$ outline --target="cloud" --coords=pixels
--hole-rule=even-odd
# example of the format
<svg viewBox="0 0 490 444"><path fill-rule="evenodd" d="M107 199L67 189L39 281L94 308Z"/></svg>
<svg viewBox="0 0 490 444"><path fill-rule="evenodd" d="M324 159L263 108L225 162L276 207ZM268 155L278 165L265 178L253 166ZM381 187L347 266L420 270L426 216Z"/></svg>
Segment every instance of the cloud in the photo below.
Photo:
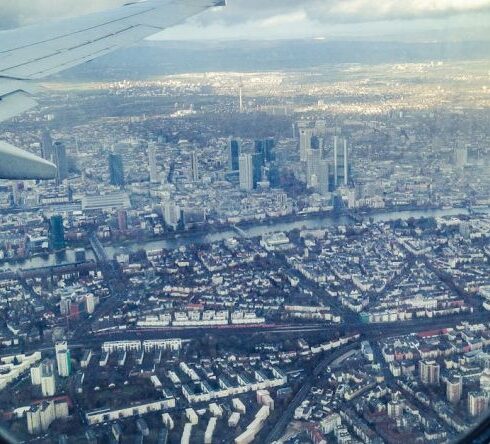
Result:
<svg viewBox="0 0 490 444"><path fill-rule="evenodd" d="M229 5L222 10L201 15L199 19L193 22L208 26L216 20L223 23L243 23L270 20L274 23L285 18L305 15L312 21L321 21L327 23L344 23L374 21L396 19L411 19L450 16L465 13L483 11L490 11L490 0L229 0ZM40 21L53 17L83 14L118 6L124 3L128 0L0 0L0 19L4 24L19 25Z"/></svg>
<svg viewBox="0 0 490 444"><path fill-rule="evenodd" d="M265 0L229 0L229 6L218 14L204 14L196 20L207 26L217 20L223 23L237 23L250 22L278 17L304 14L311 21L320 21L324 23L355 23L401 19L425 19L437 17L444 17L490 10L490 0Z"/></svg>
<svg viewBox="0 0 490 444"><path fill-rule="evenodd" d="M435 21L446 22L446 19L459 22L465 26L486 17L490 11L490 0L228 0L229 4L226 8L216 8L191 19L184 25L160 34L158 38L211 38L217 37L228 38L269 38L321 34L332 35L336 33L349 33L349 29L360 30L365 26L378 27L377 33L391 32L390 27L398 31L413 24L425 21L433 26ZM0 28L12 27L43 21L50 18L79 15L119 6L129 0L0 0Z"/></svg>
<svg viewBox="0 0 490 444"><path fill-rule="evenodd" d="M338 0L334 1L316 1L315 4L307 9L309 16L321 20L331 20L349 22L355 21L360 22L400 19L421 19L437 17L447 17L459 14L490 10L490 0L375 0Z"/></svg>
<svg viewBox="0 0 490 444"><path fill-rule="evenodd" d="M119 6L125 3L125 0L0 0L0 28L7 28L26 25L43 21L47 19L72 16L90 13Z"/></svg>

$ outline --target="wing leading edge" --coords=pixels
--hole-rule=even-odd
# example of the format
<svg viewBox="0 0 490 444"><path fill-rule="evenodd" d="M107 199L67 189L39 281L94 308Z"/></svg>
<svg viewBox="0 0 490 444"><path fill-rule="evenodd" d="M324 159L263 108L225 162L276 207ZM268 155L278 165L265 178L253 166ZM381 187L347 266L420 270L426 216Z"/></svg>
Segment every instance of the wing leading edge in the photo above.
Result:
<svg viewBox="0 0 490 444"><path fill-rule="evenodd" d="M121 48L135 43L162 30L182 22L187 18L212 7L225 5L225 0L147 0L142 2L131 3L116 9L95 14L0 32L0 121L10 118L31 108L36 104L33 87L30 81L40 79L94 59ZM46 161L35 156L28 158L32 166L38 158L40 175L36 176L36 168L25 168L26 174L22 174L22 162L27 162L24 151L9 145L7 151L2 143L0 147L0 165L8 154L10 161L17 155L20 162L15 165L19 171L11 177L0 169L0 178L21 178L44 179L54 177L55 169L52 176L46 177Z"/></svg>

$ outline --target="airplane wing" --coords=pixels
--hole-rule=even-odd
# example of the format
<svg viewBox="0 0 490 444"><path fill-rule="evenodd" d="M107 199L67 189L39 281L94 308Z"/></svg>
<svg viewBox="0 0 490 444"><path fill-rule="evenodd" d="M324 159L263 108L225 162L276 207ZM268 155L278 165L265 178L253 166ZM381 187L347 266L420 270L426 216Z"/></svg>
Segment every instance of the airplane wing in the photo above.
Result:
<svg viewBox="0 0 490 444"><path fill-rule="evenodd" d="M36 105L34 81L94 59L118 49L135 43L162 30L175 25L208 8L225 5L225 0L146 0L130 3L116 9L74 18L56 21L10 30L0 31L0 122L26 111ZM34 156L27 156L24 151L3 142L0 145L0 178L17 179L42 179L53 178L56 173L54 165ZM15 159L18 154L18 162L6 164L5 159ZM40 174L35 174L37 160Z"/></svg>

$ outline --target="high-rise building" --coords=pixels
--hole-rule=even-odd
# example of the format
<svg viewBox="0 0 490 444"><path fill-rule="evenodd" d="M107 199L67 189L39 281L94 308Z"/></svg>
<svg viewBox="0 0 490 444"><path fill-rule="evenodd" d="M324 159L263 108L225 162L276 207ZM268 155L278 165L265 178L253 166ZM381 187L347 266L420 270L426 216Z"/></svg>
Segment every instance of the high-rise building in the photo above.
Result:
<svg viewBox="0 0 490 444"><path fill-rule="evenodd" d="M28 431L31 434L39 434L48 430L49 426L55 418L55 409L53 401L45 401L40 404L34 405L26 412L26 415Z"/></svg>
<svg viewBox="0 0 490 444"><path fill-rule="evenodd" d="M319 164L322 159L322 151L318 149L308 151L306 162L306 179L308 188L313 188L316 186L318 177L317 176L317 172Z"/></svg>
<svg viewBox="0 0 490 444"><path fill-rule="evenodd" d="M310 128L309 123L305 122L299 122L298 124L300 143L299 142L300 152L300 161L306 161L308 153L311 149L311 140L314 133L313 128Z"/></svg>
<svg viewBox="0 0 490 444"><path fill-rule="evenodd" d="M275 144L274 138L270 137L268 138L255 141L255 153L262 155L262 160L264 165L269 162L271 162L275 160L274 150Z"/></svg>
<svg viewBox="0 0 490 444"><path fill-rule="evenodd" d="M157 183L160 181L159 176L157 165L156 152L156 147L155 143L149 141L148 146L148 158L149 164L150 182L153 183Z"/></svg>
<svg viewBox="0 0 490 444"><path fill-rule="evenodd" d="M65 418L69 416L69 410L67 401L63 399L56 400L44 401L39 404L32 405L26 413L27 427L29 434L33 435L43 433L41 432L46 432L53 421L60 418Z"/></svg>
<svg viewBox="0 0 490 444"><path fill-rule="evenodd" d="M262 169L263 163L261 154L256 153L254 154L245 154L240 156L239 161L239 170L240 188L249 191L257 187L257 183L262 180Z"/></svg>
<svg viewBox="0 0 490 444"><path fill-rule="evenodd" d="M12 204L15 205L21 205L22 201L22 197L24 189L24 183L22 182L13 182L12 185Z"/></svg>
<svg viewBox="0 0 490 444"><path fill-rule="evenodd" d="M243 86L244 85L240 84L239 89L239 111L241 114L244 110L243 99Z"/></svg>
<svg viewBox="0 0 490 444"><path fill-rule="evenodd" d="M330 164L327 160L322 158L322 150L318 149L313 149L309 151L307 158L307 187L323 195L327 195L329 192L329 182Z"/></svg>
<svg viewBox="0 0 490 444"><path fill-rule="evenodd" d="M267 162L271 162L276 160L275 151L275 139L272 137L268 137L265 141L266 151L265 149L266 156L266 160Z"/></svg>
<svg viewBox="0 0 490 444"><path fill-rule="evenodd" d="M472 391L468 393L468 412L470 416L475 417L481 416L488 409L489 397L485 392L481 391Z"/></svg>
<svg viewBox="0 0 490 444"><path fill-rule="evenodd" d="M119 186L123 186L125 182L124 175L123 160L121 155L112 153L108 155L109 172L111 185Z"/></svg>
<svg viewBox="0 0 490 444"><path fill-rule="evenodd" d="M228 149L228 169L231 171L238 171L239 169L239 159L241 152L240 141L236 139L231 139L229 140Z"/></svg>
<svg viewBox="0 0 490 444"><path fill-rule="evenodd" d="M461 400L463 385L461 376L453 376L448 378L446 384L446 394L448 402L456 404Z"/></svg>
<svg viewBox="0 0 490 444"><path fill-rule="evenodd" d="M64 232L63 219L61 215L54 215L50 217L49 226L49 238L51 250L52 249L57 251L65 248L65 241Z"/></svg>
<svg viewBox="0 0 490 444"><path fill-rule="evenodd" d="M67 345L67 341L63 341L55 344L55 349L58 372L59 376L64 377L68 377L71 372L71 361L70 352Z"/></svg>
<svg viewBox="0 0 490 444"><path fill-rule="evenodd" d="M53 361L48 359L43 362L41 366L41 388L43 396L47 397L50 396L54 396L56 390L54 369L54 365Z"/></svg>
<svg viewBox="0 0 490 444"><path fill-rule="evenodd" d="M42 365L40 362L39 364L32 366L30 370L31 378L31 384L34 385L41 385L42 380L41 377L42 377L41 372Z"/></svg>
<svg viewBox="0 0 490 444"><path fill-rule="evenodd" d="M419 363L419 376L422 383L428 385L435 385L439 384L440 374L440 365L436 361L432 360L420 360Z"/></svg>
<svg viewBox="0 0 490 444"><path fill-rule="evenodd" d="M388 402L387 409L388 416L391 418L396 418L400 417L403 413L403 404L397 399L392 399L392 400Z"/></svg>
<svg viewBox="0 0 490 444"><path fill-rule="evenodd" d="M183 221L184 214L180 207L173 202L167 202L163 207L163 211L164 221L166 225L175 228L179 225L179 222Z"/></svg>
<svg viewBox="0 0 490 444"><path fill-rule="evenodd" d="M68 165L65 145L60 141L54 143L53 147L52 156L52 162L57 166L56 177L56 182L59 184L63 182L68 176Z"/></svg>
<svg viewBox="0 0 490 444"><path fill-rule="evenodd" d="M263 155L259 153L252 154L253 179L253 188L256 189L257 187L258 182L262 182Z"/></svg>
<svg viewBox="0 0 490 444"><path fill-rule="evenodd" d="M349 168L348 147L346 138L342 139L341 140L338 136L334 136L334 148L333 152L334 162L334 182L335 188L342 186L348 186L349 178Z"/></svg>
<svg viewBox="0 0 490 444"><path fill-rule="evenodd" d="M52 161L53 155L53 144L52 139L49 132L46 130L42 132L41 143L41 155L45 160Z"/></svg>
<svg viewBox="0 0 490 444"><path fill-rule="evenodd" d="M251 154L244 154L239 156L239 176L240 188L243 190L250 191L254 189L254 181L253 160Z"/></svg>
<svg viewBox="0 0 490 444"><path fill-rule="evenodd" d="M93 294L91 293L90 293L85 296L86 310L88 314L90 314L94 313L95 309L95 298Z"/></svg>
<svg viewBox="0 0 490 444"><path fill-rule="evenodd" d="M197 154L194 150L191 155L191 165L192 181L194 182L198 182L199 180L199 171L198 158Z"/></svg>

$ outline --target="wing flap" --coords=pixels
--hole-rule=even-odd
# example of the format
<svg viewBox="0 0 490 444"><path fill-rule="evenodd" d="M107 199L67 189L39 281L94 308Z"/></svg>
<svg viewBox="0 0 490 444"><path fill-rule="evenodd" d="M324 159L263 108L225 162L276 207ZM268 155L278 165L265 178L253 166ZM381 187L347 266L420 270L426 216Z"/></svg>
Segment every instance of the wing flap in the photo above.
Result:
<svg viewBox="0 0 490 444"><path fill-rule="evenodd" d="M13 80L0 78L0 121L8 119L28 110L37 105L37 102L32 94L37 92L38 88L26 82L17 81Z"/></svg>
<svg viewBox="0 0 490 444"><path fill-rule="evenodd" d="M37 179L53 179L56 175L56 166L50 162L47 161L26 151L20 149L0 140L0 177L4 179L21 180L28 179L32 180Z"/></svg>
<svg viewBox="0 0 490 444"><path fill-rule="evenodd" d="M0 98L0 121L6 120L11 118L24 112L32 108L38 104L34 98L23 91L17 91Z"/></svg>

